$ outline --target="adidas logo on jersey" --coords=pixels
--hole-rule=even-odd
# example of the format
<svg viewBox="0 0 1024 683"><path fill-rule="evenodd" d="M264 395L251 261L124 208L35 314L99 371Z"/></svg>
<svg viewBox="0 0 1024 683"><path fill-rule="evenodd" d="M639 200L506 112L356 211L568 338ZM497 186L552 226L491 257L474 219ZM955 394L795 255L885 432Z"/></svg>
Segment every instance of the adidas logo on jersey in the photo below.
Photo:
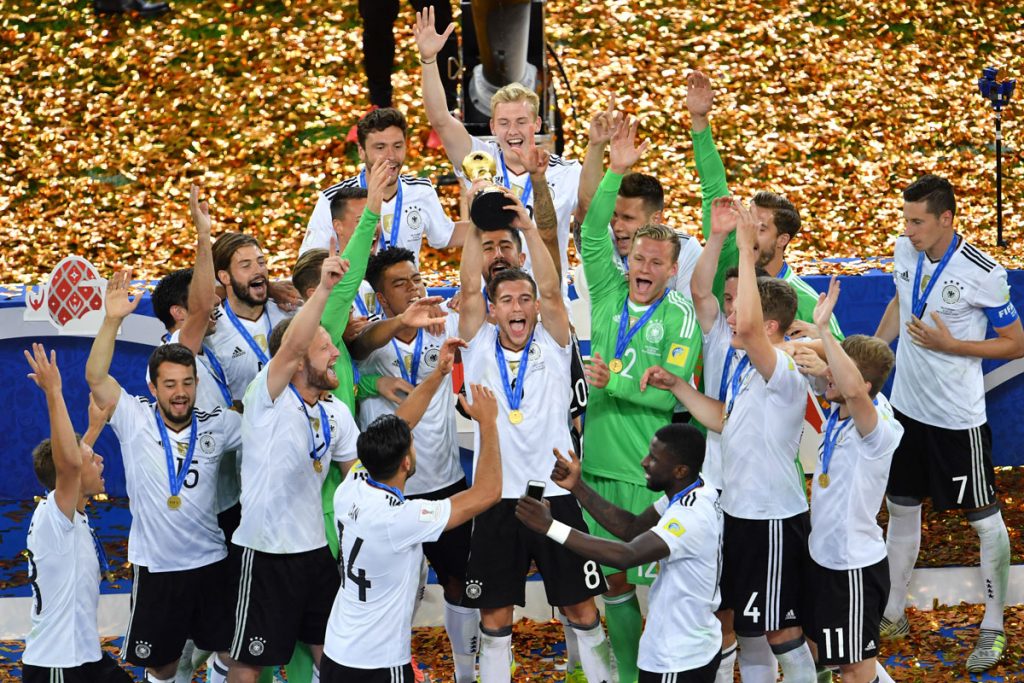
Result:
<svg viewBox="0 0 1024 683"><path fill-rule="evenodd" d="M791 620L796 619L794 609L793 611L792 609L787 612L785 616L785 620Z"/></svg>
<svg viewBox="0 0 1024 683"><path fill-rule="evenodd" d="M239 347L236 346L233 351L231 357L233 358L237 358L242 356L245 354L244 350Z"/></svg>
<svg viewBox="0 0 1024 683"><path fill-rule="evenodd" d="M865 646L864 651L866 652L875 650L876 648L875 642L872 640Z"/></svg>

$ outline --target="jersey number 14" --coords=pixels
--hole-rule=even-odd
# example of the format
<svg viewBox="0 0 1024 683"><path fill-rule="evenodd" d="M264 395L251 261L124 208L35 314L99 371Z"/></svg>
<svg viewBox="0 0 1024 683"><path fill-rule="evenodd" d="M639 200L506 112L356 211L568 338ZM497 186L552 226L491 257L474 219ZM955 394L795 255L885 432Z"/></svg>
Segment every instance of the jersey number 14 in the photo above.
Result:
<svg viewBox="0 0 1024 683"><path fill-rule="evenodd" d="M372 582L366 578L365 569L355 567L355 563L363 543L363 538L355 537L348 560L347 567L345 566L344 547L344 525L338 521L338 543L339 553L338 560L341 576L341 584L344 589L347 580L352 581L354 585L358 587L358 599L362 602L367 602L367 591L372 587Z"/></svg>

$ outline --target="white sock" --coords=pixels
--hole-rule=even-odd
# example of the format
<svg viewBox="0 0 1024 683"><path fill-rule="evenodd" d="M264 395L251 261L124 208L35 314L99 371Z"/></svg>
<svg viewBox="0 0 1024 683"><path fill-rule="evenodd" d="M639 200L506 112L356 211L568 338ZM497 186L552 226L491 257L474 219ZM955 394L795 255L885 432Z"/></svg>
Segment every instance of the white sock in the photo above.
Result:
<svg viewBox="0 0 1024 683"><path fill-rule="evenodd" d="M511 652L512 628L508 627L490 632L481 625L481 633L479 663L480 683L511 683Z"/></svg>
<svg viewBox="0 0 1024 683"><path fill-rule="evenodd" d="M985 612L980 628L1003 631L1004 627L1003 620L1010 565L1010 546L1006 527L1001 513L997 512L982 519L969 521L980 539L980 567L985 593Z"/></svg>
<svg viewBox="0 0 1024 683"><path fill-rule="evenodd" d="M876 680L880 683L895 683L894 679L889 675L880 662L876 660Z"/></svg>
<svg viewBox="0 0 1024 683"><path fill-rule="evenodd" d="M883 616L893 622L897 621L904 616L910 581L920 548L921 536L921 505L909 506L896 504L887 500L889 516L886 544L891 585L887 603Z"/></svg>
<svg viewBox="0 0 1024 683"><path fill-rule="evenodd" d="M765 636L761 635L756 637L749 637L737 636L738 652L737 658L741 676L741 680L745 683L775 683L778 676L778 663L775 656L770 647Z"/></svg>
<svg viewBox="0 0 1024 683"><path fill-rule="evenodd" d="M772 646L772 650L781 666L785 683L816 683L816 668L809 648L802 636L796 641L778 646Z"/></svg>
<svg viewBox="0 0 1024 683"><path fill-rule="evenodd" d="M207 683L226 683L228 671L228 669L219 658L217 654L213 654L207 661L207 674L206 679Z"/></svg>
<svg viewBox="0 0 1024 683"><path fill-rule="evenodd" d="M318 666L314 663L312 667L311 679L311 683L320 683L320 670Z"/></svg>
<svg viewBox="0 0 1024 683"><path fill-rule="evenodd" d="M479 640L479 613L477 609L453 605L446 602L445 609L445 627L451 645L455 667L455 679L457 683L474 682L476 677L475 666Z"/></svg>
<svg viewBox="0 0 1024 683"><path fill-rule="evenodd" d="M203 651L196 649L193 640L187 639L179 658L177 670L175 676L175 683L192 683L194 672L203 661L196 662L195 659L197 652L201 654Z"/></svg>
<svg viewBox="0 0 1024 683"><path fill-rule="evenodd" d="M570 623L570 628L575 634L578 644L579 656L582 667L589 683L617 683L618 679L615 660L612 654L610 642L606 637L599 618L595 623L589 626L582 626Z"/></svg>
<svg viewBox="0 0 1024 683"><path fill-rule="evenodd" d="M737 658L737 643L734 643L730 646L722 650L720 663L716 674L715 683L733 683L734 679L734 670Z"/></svg>
<svg viewBox="0 0 1024 683"><path fill-rule="evenodd" d="M566 671L569 672L576 668L577 665L581 665L578 642L575 631L570 626L567 617L559 611L557 616L562 625L563 629L566 648Z"/></svg>
<svg viewBox="0 0 1024 683"><path fill-rule="evenodd" d="M174 677L167 679L161 679L157 677L147 670L145 673L145 680L150 683L174 683L175 679Z"/></svg>

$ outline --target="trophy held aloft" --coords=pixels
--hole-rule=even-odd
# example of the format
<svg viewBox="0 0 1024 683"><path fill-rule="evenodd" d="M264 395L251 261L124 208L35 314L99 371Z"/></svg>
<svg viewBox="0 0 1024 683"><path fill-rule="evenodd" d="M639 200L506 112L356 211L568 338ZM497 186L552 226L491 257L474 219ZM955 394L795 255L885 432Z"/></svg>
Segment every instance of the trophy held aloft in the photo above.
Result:
<svg viewBox="0 0 1024 683"><path fill-rule="evenodd" d="M463 173L471 183L482 180L492 183L478 192L470 201L470 219L481 230L488 231L508 229L515 217L515 213L506 209L515 203L496 183L496 160L489 154L482 151L474 151L465 157L462 164Z"/></svg>

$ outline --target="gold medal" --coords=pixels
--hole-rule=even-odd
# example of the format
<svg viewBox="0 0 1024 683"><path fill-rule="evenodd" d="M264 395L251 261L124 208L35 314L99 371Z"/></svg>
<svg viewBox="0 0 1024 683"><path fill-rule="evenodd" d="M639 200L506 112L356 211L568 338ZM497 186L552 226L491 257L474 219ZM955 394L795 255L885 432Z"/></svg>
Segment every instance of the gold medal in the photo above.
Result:
<svg viewBox="0 0 1024 683"><path fill-rule="evenodd" d="M520 424L523 420L523 415L522 411L518 409L514 409L509 412L508 417L511 424L516 425Z"/></svg>
<svg viewBox="0 0 1024 683"><path fill-rule="evenodd" d="M109 570L105 572L104 571L103 576L109 584L115 582L115 576L113 572Z"/></svg>
<svg viewBox="0 0 1024 683"><path fill-rule="evenodd" d="M821 488L827 488L830 483L830 478L828 473L823 473L819 475L818 481Z"/></svg>
<svg viewBox="0 0 1024 683"><path fill-rule="evenodd" d="M322 462L318 459L314 459L313 464L313 468L316 473L321 473L323 469Z"/></svg>
<svg viewBox="0 0 1024 683"><path fill-rule="evenodd" d="M170 495L167 500L167 504L168 508L172 510L176 510L180 508L182 502L180 496L176 495Z"/></svg>
<svg viewBox="0 0 1024 683"><path fill-rule="evenodd" d="M623 364L620 358L613 358L609 363L609 368L611 372L616 373L621 372L623 368Z"/></svg>
<svg viewBox="0 0 1024 683"><path fill-rule="evenodd" d="M727 409L728 408L723 407L722 417L722 421L723 429L729 417L729 413Z"/></svg>

